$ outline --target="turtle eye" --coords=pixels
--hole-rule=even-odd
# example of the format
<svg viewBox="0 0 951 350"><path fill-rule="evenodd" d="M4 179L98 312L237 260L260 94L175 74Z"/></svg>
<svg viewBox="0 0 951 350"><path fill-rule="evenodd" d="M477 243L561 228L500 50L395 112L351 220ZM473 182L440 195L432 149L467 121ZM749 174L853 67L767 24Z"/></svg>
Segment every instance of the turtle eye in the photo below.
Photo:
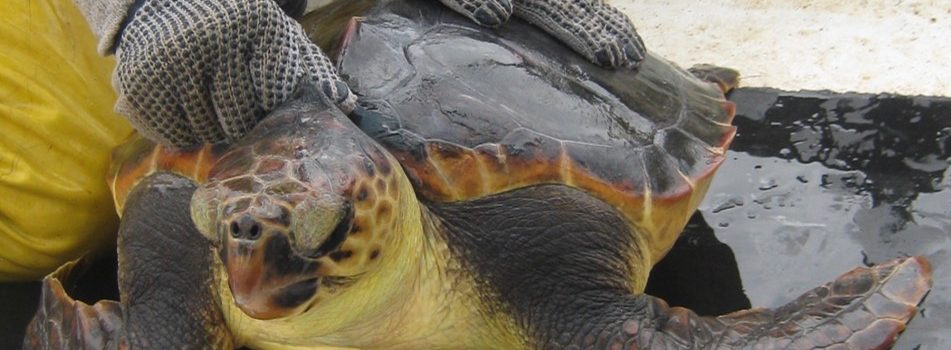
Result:
<svg viewBox="0 0 951 350"><path fill-rule="evenodd" d="M217 189L203 186L196 190L191 201L191 213L192 219L198 230L203 236L214 243L218 243L219 239L216 228L219 215L219 205L220 201L217 196L218 192Z"/></svg>
<svg viewBox="0 0 951 350"><path fill-rule="evenodd" d="M294 211L293 225L294 229L289 233L294 249L300 254L308 257L315 258L325 255L340 246L351 229L353 220L353 210L349 202L343 202L331 208L316 206L305 206L299 207Z"/></svg>
<svg viewBox="0 0 951 350"><path fill-rule="evenodd" d="M317 257L325 255L339 248L346 238L348 233L352 230L353 224L353 216L354 216L352 207L348 202L343 209L344 214L338 221L336 227L331 231L329 236L319 245L311 257Z"/></svg>

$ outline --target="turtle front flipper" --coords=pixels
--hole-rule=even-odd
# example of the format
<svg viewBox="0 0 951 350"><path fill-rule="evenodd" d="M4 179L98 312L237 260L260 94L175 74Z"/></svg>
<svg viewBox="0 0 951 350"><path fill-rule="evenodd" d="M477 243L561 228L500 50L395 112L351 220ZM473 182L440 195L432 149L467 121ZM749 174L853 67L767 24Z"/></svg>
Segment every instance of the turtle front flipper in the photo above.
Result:
<svg viewBox="0 0 951 350"><path fill-rule="evenodd" d="M211 244L195 227L190 213L191 199L198 185L186 177L163 172L148 176L133 191L127 199L119 229L118 246L120 299L126 316L124 326L128 341L133 348L175 349L182 348L233 348L231 334L224 320L215 288L217 281L212 268L214 256Z"/></svg>
<svg viewBox="0 0 951 350"><path fill-rule="evenodd" d="M41 305L30 325L24 343L24 348L53 349L98 349L131 348L164 349L193 348L233 348L232 339L221 312L216 294L212 288L216 285L211 268L213 255L209 244L193 225L189 211L191 196L197 186L192 181L180 176L162 172L148 176L135 186L126 202L118 238L119 280L120 301L101 301L91 306L73 299L65 292L59 279L63 274L47 277L44 281Z"/></svg>
<svg viewBox="0 0 951 350"><path fill-rule="evenodd" d="M931 272L927 261L919 257L896 260L870 268L857 268L777 309L749 309L717 317L702 317L687 309L679 307L668 307L664 301L647 295L640 295L627 300L606 303L603 314L578 322L581 326L572 333L585 336L550 340L558 347L579 346L583 348L614 349L798 349L885 349L890 348L917 310L917 306L931 288Z"/></svg>

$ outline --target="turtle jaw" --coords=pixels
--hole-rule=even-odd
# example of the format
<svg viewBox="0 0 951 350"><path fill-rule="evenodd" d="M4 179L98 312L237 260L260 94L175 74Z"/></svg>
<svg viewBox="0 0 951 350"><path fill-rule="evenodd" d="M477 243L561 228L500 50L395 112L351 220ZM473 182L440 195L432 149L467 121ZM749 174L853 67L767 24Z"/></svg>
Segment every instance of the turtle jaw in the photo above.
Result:
<svg viewBox="0 0 951 350"><path fill-rule="evenodd" d="M227 274L229 288L237 307L252 318L264 320L290 316L314 299L318 291L320 279L317 273L320 264L317 260L301 256L293 252L287 234L283 232L270 231L253 240L229 235L223 241L219 253Z"/></svg>

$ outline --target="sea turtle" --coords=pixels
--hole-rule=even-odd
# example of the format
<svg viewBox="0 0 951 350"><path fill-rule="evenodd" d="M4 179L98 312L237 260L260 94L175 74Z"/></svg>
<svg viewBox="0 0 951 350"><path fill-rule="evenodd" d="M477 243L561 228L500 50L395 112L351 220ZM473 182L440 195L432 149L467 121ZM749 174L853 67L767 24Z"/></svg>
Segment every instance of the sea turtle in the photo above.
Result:
<svg viewBox="0 0 951 350"><path fill-rule="evenodd" d="M158 348L207 347L297 348L320 347L433 349L593 348L598 349L673 348L882 348L892 343L930 287L930 267L922 258L906 258L870 268L858 268L780 308L747 310L718 317L702 317L642 293L650 267L665 254L700 201L733 136L733 106L722 93L736 84L732 71L705 67L698 73L720 84L707 83L655 56L648 56L637 72L602 70L529 25L518 22L496 31L485 30L429 2L407 1L384 4L348 27L338 58L339 70L362 100L349 119L312 88L305 88L234 145L173 152L138 138L117 151L112 189L122 216L118 245L120 301L101 301L92 306L70 299L56 278L45 279L43 301L27 337L27 346L85 345L91 347L133 346Z"/></svg>

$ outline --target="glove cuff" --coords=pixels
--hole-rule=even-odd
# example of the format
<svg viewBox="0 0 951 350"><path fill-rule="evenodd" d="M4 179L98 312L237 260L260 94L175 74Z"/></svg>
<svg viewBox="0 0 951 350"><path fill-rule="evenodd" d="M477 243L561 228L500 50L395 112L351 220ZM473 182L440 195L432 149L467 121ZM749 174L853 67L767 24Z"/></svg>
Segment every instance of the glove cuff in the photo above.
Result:
<svg viewBox="0 0 951 350"><path fill-rule="evenodd" d="M108 55L114 52L118 35L126 19L135 0L73 0L76 5L84 16L91 29L98 39L97 50L100 55Z"/></svg>

